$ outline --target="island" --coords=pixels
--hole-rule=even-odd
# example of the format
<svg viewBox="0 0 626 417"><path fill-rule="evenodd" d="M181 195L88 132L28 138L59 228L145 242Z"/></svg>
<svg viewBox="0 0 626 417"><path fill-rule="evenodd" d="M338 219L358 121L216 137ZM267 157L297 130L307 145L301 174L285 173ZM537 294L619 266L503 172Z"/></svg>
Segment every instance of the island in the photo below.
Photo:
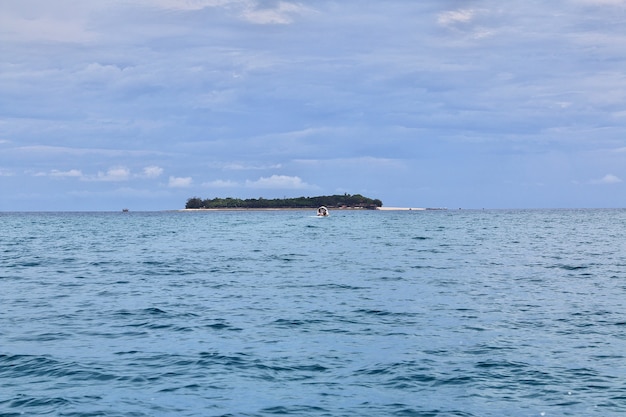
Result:
<svg viewBox="0 0 626 417"><path fill-rule="evenodd" d="M261 197L257 199L222 198L204 199L196 197L189 198L186 203L185 209L308 209L323 206L336 209L376 209L382 207L383 204L381 200L368 198L358 194L351 195L346 193L342 195L288 198L278 199L266 199Z"/></svg>

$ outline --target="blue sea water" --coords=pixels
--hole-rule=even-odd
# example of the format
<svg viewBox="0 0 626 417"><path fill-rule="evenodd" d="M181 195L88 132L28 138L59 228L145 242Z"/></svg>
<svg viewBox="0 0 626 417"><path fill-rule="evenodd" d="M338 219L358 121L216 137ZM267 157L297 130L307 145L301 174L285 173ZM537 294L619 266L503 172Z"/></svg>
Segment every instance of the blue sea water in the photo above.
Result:
<svg viewBox="0 0 626 417"><path fill-rule="evenodd" d="M329 416L626 416L626 210L451 211L333 211L329 218L316 218L313 211L92 213L0 213L0 416Z"/></svg>

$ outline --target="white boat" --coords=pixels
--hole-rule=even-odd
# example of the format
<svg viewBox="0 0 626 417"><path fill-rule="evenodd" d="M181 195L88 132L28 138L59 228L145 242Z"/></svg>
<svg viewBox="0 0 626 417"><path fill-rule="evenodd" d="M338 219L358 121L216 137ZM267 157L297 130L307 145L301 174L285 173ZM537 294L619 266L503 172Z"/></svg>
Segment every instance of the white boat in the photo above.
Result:
<svg viewBox="0 0 626 417"><path fill-rule="evenodd" d="M324 217L329 216L329 210L324 206L320 206L317 210L317 216Z"/></svg>

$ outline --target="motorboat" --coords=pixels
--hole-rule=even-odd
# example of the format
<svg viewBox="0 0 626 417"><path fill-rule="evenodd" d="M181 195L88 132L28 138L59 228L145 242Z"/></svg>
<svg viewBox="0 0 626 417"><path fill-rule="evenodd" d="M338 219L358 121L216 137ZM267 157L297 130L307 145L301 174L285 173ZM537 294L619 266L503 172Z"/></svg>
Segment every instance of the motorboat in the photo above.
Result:
<svg viewBox="0 0 626 417"><path fill-rule="evenodd" d="M324 206L320 206L317 210L317 216L324 217L329 216L329 212L328 208Z"/></svg>

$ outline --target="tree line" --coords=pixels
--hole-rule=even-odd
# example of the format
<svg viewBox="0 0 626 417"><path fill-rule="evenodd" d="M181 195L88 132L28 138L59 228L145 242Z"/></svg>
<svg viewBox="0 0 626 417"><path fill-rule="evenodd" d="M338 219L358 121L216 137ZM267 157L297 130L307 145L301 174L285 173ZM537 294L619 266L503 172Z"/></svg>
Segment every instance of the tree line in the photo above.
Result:
<svg viewBox="0 0 626 417"><path fill-rule="evenodd" d="M355 208L374 209L383 205L382 201L378 199L373 199L357 194L351 195L346 193L341 195L272 199L259 198L255 199L223 198L203 199L196 197L189 198L186 203L185 209L212 209L235 208L249 209L258 208L316 208L320 206L325 206L329 208Z"/></svg>

